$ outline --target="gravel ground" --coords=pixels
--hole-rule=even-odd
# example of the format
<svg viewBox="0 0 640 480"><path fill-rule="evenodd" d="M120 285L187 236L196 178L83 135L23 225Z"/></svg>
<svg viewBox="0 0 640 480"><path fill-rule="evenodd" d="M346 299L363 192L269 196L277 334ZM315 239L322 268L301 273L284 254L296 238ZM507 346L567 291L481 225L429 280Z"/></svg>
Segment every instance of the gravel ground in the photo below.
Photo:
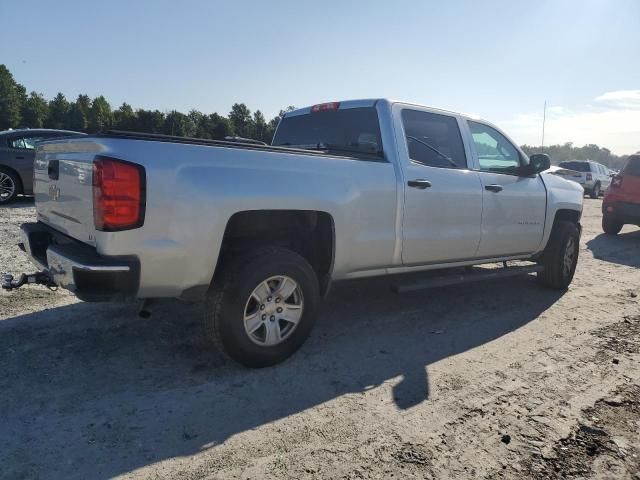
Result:
<svg viewBox="0 0 640 480"><path fill-rule="evenodd" d="M388 279L337 284L325 305L316 329L300 352L281 366L257 371L244 369L198 347L196 339L198 307L170 303L163 304L150 320L136 317L134 306L83 303L66 293L34 287L0 295L0 478L98 479L111 478L243 479L584 478L640 479L640 230L627 226L617 238L603 236L600 229L600 200L585 199L584 228L577 275L569 291L563 294L539 288L531 277L456 286L398 296L390 291ZM13 207L0 209L0 270L19 272L32 269L16 246L19 224L35 217L32 202L23 199Z"/></svg>

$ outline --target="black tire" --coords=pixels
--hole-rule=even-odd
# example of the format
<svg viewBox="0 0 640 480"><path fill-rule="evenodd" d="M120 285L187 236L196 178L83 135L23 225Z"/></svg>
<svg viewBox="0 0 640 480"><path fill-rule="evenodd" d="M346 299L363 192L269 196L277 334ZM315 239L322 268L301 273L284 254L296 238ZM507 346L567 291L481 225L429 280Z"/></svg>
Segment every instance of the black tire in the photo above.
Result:
<svg viewBox="0 0 640 480"><path fill-rule="evenodd" d="M615 218L605 213L602 219L602 228L605 233L611 235L617 235L621 230L623 226L623 223Z"/></svg>
<svg viewBox="0 0 640 480"><path fill-rule="evenodd" d="M220 268L208 292L205 304L204 329L206 340L232 359L248 367L259 368L270 366L281 362L296 352L308 337L317 319L320 301L320 291L316 274L307 261L295 252L280 247L264 247L249 252L241 257L228 262ZM266 346L255 343L245 329L244 321L245 309L254 290L264 281L275 276L285 276L294 280L298 286L303 299L302 316L289 335L278 344L273 346ZM277 320L278 326L282 320Z"/></svg>
<svg viewBox="0 0 640 480"><path fill-rule="evenodd" d="M0 189L0 205L4 205L9 203L13 201L17 196L20 192L21 188L21 184L19 179L17 175L11 170L6 168L0 167L0 187L5 187ZM11 188L12 192L8 195L5 188Z"/></svg>
<svg viewBox="0 0 640 480"><path fill-rule="evenodd" d="M566 221L560 221L554 225L551 235L540 262L544 267L543 272L538 272L537 276L539 283L547 287L559 290L564 290L568 287L572 280L575 272L579 254L579 250L580 232L577 224ZM567 269L565 262L565 254L570 247L573 251L570 264Z"/></svg>
<svg viewBox="0 0 640 480"><path fill-rule="evenodd" d="M599 198L600 194L600 184L598 183L596 183L593 188L590 192L589 196L591 197L589 198L595 199Z"/></svg>

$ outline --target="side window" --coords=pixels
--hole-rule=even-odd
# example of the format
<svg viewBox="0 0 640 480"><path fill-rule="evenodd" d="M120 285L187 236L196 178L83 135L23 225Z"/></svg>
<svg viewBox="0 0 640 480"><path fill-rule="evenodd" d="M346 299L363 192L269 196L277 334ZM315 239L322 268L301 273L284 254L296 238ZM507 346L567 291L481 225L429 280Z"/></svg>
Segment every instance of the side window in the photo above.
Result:
<svg viewBox="0 0 640 480"><path fill-rule="evenodd" d="M25 145L24 138L20 137L14 137L16 138L11 138L8 140L9 146L9 148L18 149L26 149Z"/></svg>
<svg viewBox="0 0 640 480"><path fill-rule="evenodd" d="M410 160L427 166L443 168L468 168L462 139L456 118L449 116L415 110L405 109L401 113Z"/></svg>
<svg viewBox="0 0 640 480"><path fill-rule="evenodd" d="M41 141L45 137L40 136L36 137L19 137L13 138L9 140L9 148L22 149L34 149L37 142Z"/></svg>
<svg viewBox="0 0 640 480"><path fill-rule="evenodd" d="M520 167L521 163L519 152L507 138L492 127L472 121L468 121L471 132L477 153L479 158L480 170L501 173L514 173Z"/></svg>

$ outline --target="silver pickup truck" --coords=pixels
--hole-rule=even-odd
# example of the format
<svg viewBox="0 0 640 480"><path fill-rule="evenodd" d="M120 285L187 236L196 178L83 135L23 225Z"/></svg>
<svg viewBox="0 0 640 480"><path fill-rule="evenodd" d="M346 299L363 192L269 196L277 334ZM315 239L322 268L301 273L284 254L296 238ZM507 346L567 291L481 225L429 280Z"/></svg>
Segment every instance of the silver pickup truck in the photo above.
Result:
<svg viewBox="0 0 640 480"><path fill-rule="evenodd" d="M23 224L23 248L42 272L15 280L10 275L4 278L5 289L31 282L63 286L85 301L174 298L203 300L207 337L235 360L252 367L270 366L290 356L306 340L316 319L321 298L327 292L332 281L426 270L447 269L498 262L528 259L542 284L562 290L571 282L578 258L583 189L577 184L552 175L540 175L549 165L548 155L526 156L505 134L488 122L443 110L382 99L324 103L285 114L270 145L192 139L120 132L39 143L35 160L35 199L38 223Z"/></svg>

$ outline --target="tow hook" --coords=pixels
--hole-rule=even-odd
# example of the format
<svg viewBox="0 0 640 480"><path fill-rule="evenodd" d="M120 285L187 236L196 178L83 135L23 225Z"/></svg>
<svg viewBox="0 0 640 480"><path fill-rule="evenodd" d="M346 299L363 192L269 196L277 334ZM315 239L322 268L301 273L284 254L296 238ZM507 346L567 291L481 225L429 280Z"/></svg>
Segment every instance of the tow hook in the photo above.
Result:
<svg viewBox="0 0 640 480"><path fill-rule="evenodd" d="M11 290L19 288L26 284L32 284L43 285L49 288L53 288L57 287L48 271L42 271L29 274L22 274L16 279L10 274L2 274L1 285L2 289L7 290Z"/></svg>

